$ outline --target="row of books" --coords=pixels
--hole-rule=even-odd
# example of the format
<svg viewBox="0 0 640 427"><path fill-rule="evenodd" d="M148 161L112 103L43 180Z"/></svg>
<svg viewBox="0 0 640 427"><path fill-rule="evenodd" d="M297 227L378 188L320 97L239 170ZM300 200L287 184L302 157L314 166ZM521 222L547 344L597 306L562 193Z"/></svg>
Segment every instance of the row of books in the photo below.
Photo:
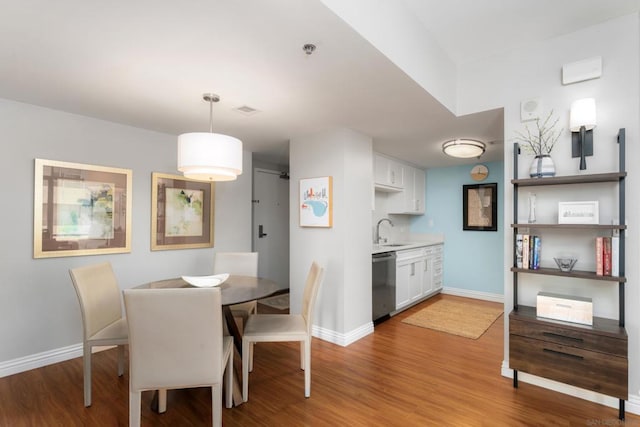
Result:
<svg viewBox="0 0 640 427"><path fill-rule="evenodd" d="M595 244L596 266L596 274L602 276L619 276L619 236L613 236L611 237L596 237Z"/></svg>
<svg viewBox="0 0 640 427"><path fill-rule="evenodd" d="M525 234L516 234L516 268L533 269L539 269L540 265L541 241L540 236Z"/></svg>

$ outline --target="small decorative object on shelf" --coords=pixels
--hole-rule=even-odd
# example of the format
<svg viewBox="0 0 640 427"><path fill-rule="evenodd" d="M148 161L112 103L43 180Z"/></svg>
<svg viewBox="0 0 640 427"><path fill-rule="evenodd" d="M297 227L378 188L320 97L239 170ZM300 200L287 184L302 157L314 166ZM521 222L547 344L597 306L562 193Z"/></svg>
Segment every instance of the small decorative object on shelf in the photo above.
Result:
<svg viewBox="0 0 640 427"><path fill-rule="evenodd" d="M522 149L535 156L530 167L529 176L533 178L551 177L555 176L555 166L551 158L550 154L555 144L562 133L563 128L556 132L555 128L559 120L559 117L552 121L553 111L552 109L545 120L541 123L539 118L535 120L536 129L532 130L527 126L525 132L516 131L516 141L521 142Z"/></svg>
<svg viewBox="0 0 640 427"><path fill-rule="evenodd" d="M528 197L529 206L529 210L528 223L535 223L536 221L535 208L536 210L536 194L534 193L529 193L529 199Z"/></svg>
<svg viewBox="0 0 640 427"><path fill-rule="evenodd" d="M554 257L554 260L558 266L559 269L563 272L571 272L577 261L577 258L558 258Z"/></svg>

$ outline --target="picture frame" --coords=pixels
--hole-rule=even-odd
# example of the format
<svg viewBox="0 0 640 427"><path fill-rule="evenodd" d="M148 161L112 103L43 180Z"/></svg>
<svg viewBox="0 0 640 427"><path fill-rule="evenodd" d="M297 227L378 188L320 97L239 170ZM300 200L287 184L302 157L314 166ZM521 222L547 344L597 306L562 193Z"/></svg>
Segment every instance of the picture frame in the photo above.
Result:
<svg viewBox="0 0 640 427"><path fill-rule="evenodd" d="M558 202L558 224L599 224L599 201L576 201L574 202Z"/></svg>
<svg viewBox="0 0 640 427"><path fill-rule="evenodd" d="M476 231L497 231L498 218L497 217L497 192L498 190L497 183L488 183L484 184L463 185L463 230Z"/></svg>
<svg viewBox="0 0 640 427"><path fill-rule="evenodd" d="M215 203L215 183L211 182L188 179L183 176L153 172L152 176L151 205L152 209L151 218L151 251L166 250L204 248L214 247Z"/></svg>
<svg viewBox="0 0 640 427"><path fill-rule="evenodd" d="M35 159L34 188L34 228L33 258L45 258L122 253L131 252L132 177L132 170L119 168L41 159Z"/></svg>
<svg viewBox="0 0 640 427"><path fill-rule="evenodd" d="M299 223L301 227L324 227L328 228L332 227L333 206L332 181L332 176L327 176L323 177L309 178L300 179L299 184Z"/></svg>

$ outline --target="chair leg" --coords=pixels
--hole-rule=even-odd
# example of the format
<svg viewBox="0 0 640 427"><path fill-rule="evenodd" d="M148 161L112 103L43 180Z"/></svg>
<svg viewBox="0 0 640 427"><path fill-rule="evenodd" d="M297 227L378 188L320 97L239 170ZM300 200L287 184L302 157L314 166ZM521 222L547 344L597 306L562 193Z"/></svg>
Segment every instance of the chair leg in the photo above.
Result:
<svg viewBox="0 0 640 427"><path fill-rule="evenodd" d="M134 391L129 390L129 427L139 427L141 420L141 391Z"/></svg>
<svg viewBox="0 0 640 427"><path fill-rule="evenodd" d="M301 370L305 370L305 341L300 341L300 366Z"/></svg>
<svg viewBox="0 0 640 427"><path fill-rule="evenodd" d="M226 408L233 408L233 399L234 377L234 354L235 350L233 347L230 352L229 358L227 363L226 370L225 375L226 373Z"/></svg>
<svg viewBox="0 0 640 427"><path fill-rule="evenodd" d="M256 343L251 342L249 346L249 372L252 372L253 370L253 362L254 348L254 344Z"/></svg>
<svg viewBox="0 0 640 427"><path fill-rule="evenodd" d="M159 389L158 392L158 413L165 413L167 408L167 389Z"/></svg>
<svg viewBox="0 0 640 427"><path fill-rule="evenodd" d="M118 376L122 376L124 372L124 362L125 350L124 345L119 345L118 348Z"/></svg>
<svg viewBox="0 0 640 427"><path fill-rule="evenodd" d="M310 386L311 364L310 366L311 360L311 341L312 340L308 339L303 342L305 348L304 353L305 351L305 373L304 371L305 379L305 397L310 397Z"/></svg>
<svg viewBox="0 0 640 427"><path fill-rule="evenodd" d="M91 387L92 382L91 373L91 346L86 342L83 347L83 368L84 390L84 403L85 407L90 407L92 402Z"/></svg>
<svg viewBox="0 0 640 427"><path fill-rule="evenodd" d="M222 404L221 383L220 385L212 386L212 423L213 427L222 427Z"/></svg>
<svg viewBox="0 0 640 427"><path fill-rule="evenodd" d="M248 390L249 372L249 368L251 356L251 349L252 343L247 340L243 339L242 354L242 398L245 403L248 399Z"/></svg>

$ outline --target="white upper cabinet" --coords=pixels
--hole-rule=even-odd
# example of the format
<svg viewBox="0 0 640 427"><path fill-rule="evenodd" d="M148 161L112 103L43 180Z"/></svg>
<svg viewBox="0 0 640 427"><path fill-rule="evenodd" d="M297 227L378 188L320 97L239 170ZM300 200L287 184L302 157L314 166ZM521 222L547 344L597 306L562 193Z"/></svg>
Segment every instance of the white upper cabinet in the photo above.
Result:
<svg viewBox="0 0 640 427"><path fill-rule="evenodd" d="M408 165L402 165L404 181L404 187L403 191L390 195L389 209L389 213L394 214L400 214L423 215L425 211L425 171Z"/></svg>
<svg viewBox="0 0 640 427"><path fill-rule="evenodd" d="M390 158L378 154L374 154L374 179L375 188L382 191L401 191L404 187L403 165L399 162Z"/></svg>

